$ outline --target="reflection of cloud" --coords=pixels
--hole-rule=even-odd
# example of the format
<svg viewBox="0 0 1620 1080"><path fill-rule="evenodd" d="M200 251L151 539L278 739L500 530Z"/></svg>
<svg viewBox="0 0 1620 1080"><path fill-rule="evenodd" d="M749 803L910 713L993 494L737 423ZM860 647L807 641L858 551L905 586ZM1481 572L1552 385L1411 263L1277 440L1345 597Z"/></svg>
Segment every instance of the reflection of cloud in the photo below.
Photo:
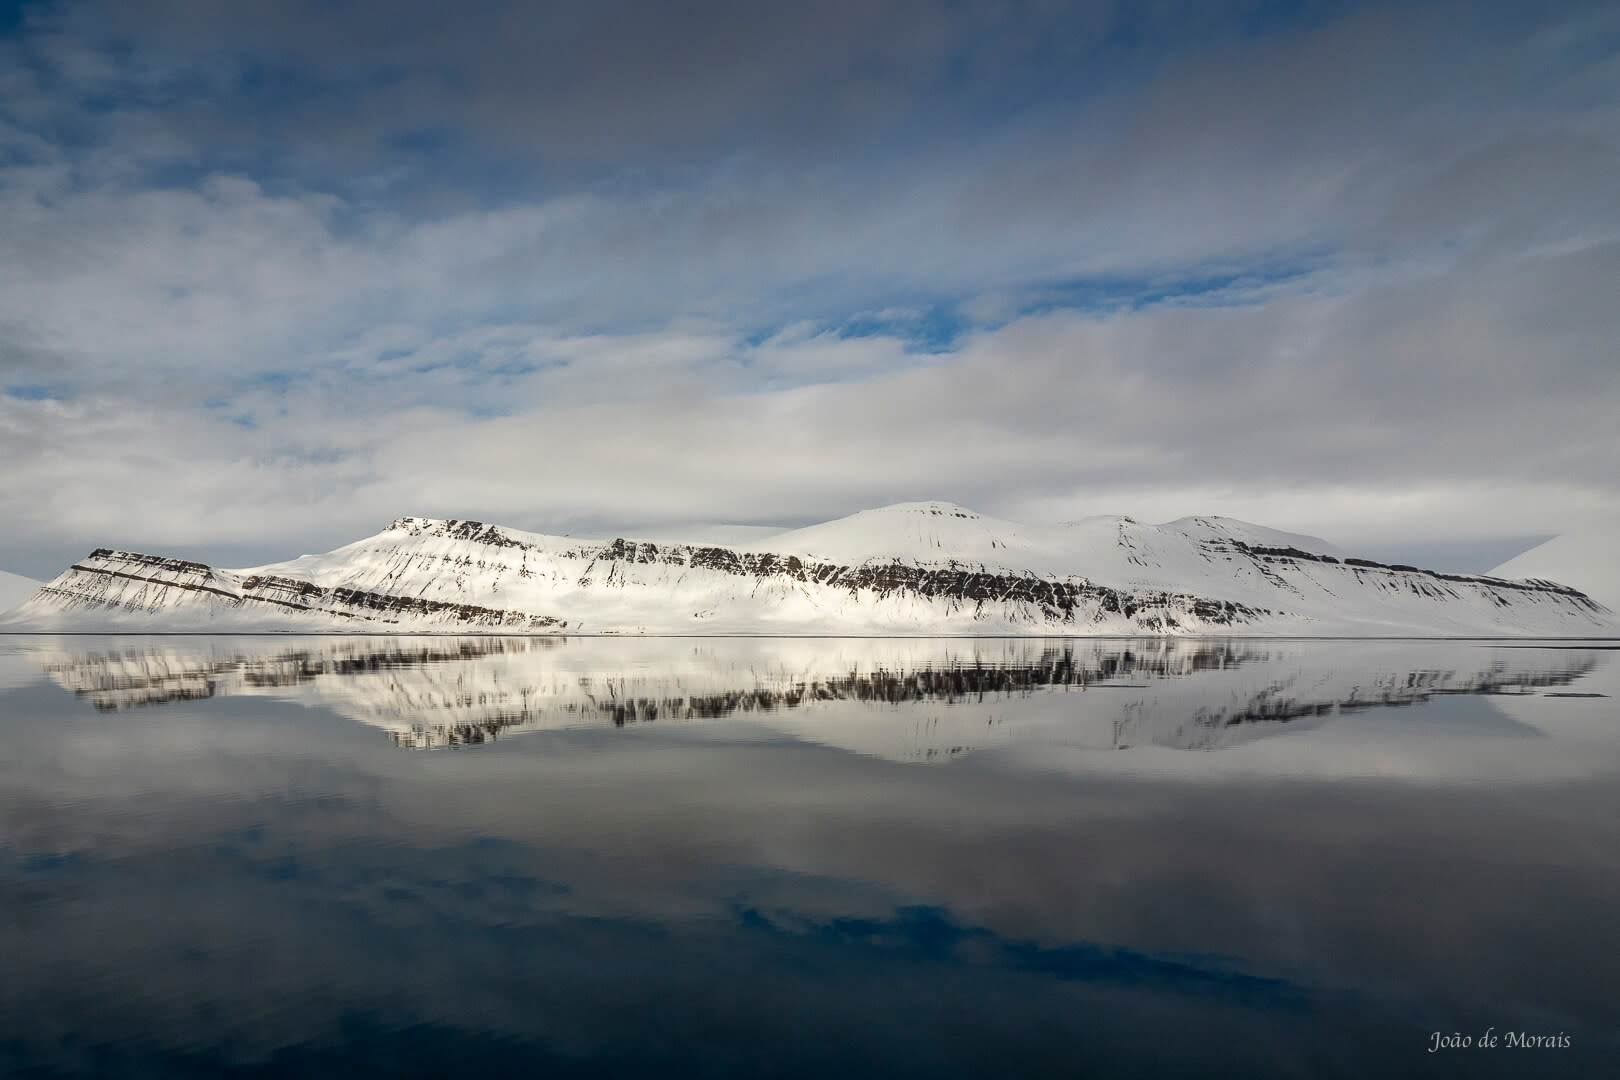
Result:
<svg viewBox="0 0 1620 1080"><path fill-rule="evenodd" d="M8 651L0 651L0 691L21 687L44 677L38 665L29 661L27 657L19 653Z"/></svg>
<svg viewBox="0 0 1620 1080"><path fill-rule="evenodd" d="M938 962L964 962L983 967L999 966L1091 983L1120 983L1154 990L1215 995L1274 1008L1304 1005L1302 990L1282 980L1245 974L1207 958L1157 956L1089 943L1067 943L1055 946L1007 939L985 927L961 927L945 909L913 905L898 909L891 917L838 917L822 920L795 912L764 912L749 907L737 912L744 929L802 936L827 944L914 955Z"/></svg>
<svg viewBox="0 0 1620 1080"><path fill-rule="evenodd" d="M564 891L533 873L547 852L474 843L442 847L400 843L381 860L358 845L321 850L312 836L299 836L296 856L278 853L269 838L208 845L189 860L158 848L114 863L91 860L27 876L29 935L0 930L13 964L11 990L27 993L28 1008L0 1008L8 1065L92 1070L77 1060L81 1035L93 1034L95 1072L136 1072L156 1058L174 1071L329 1061L332 1072L350 1073L358 1063L390 1062L401 1073L433 1072L446 1048L417 1045L424 1028L467 1057L448 1072L461 1075L471 1060L508 1075L540 1061L630 1058L640 1076L658 1062L726 1053L757 1075L807 1031L842 1059L856 1046L861 1063L916 1064L916 1033L931 1030L941 996L975 1011L989 990L991 1042L953 1056L953 1066L1071 1061L1064 1012L1085 1005L1144 1029L1214 1008L1244 1027L1309 999L1309 990L1220 961L1075 941L1040 943L971 924L949 909L864 902L859 886L835 880L805 881L803 888L842 905L833 916L810 904L727 911L717 890L769 880L756 871L726 881L704 872L667 879L639 915L594 910L601 892L615 889L612 868L571 866L573 887ZM95 920L96 935L57 933L70 910ZM671 910L691 891L713 913ZM134 869L138 878L115 891L102 887ZM82 892L84 898L56 907L38 901Z"/></svg>
<svg viewBox="0 0 1620 1080"><path fill-rule="evenodd" d="M746 1074L803 1045L816 1074L938 1065L932 1073L1063 1075L1081 1051L1143 1055L1136 1075L1174 1059L1191 1075L1244 1046L1290 1049L1321 1024L1368 1033L1332 1053L1365 1054L1347 1074L1401 1075L1421 1010L1613 1031L1614 919L1615 740L1578 746L1580 770L1529 786L1570 751L1556 739L1517 740L1516 757L1472 787L1384 782L1333 760L1363 742L1401 751L1400 728L1421 725L1425 708L1364 710L1296 738L1266 738L1214 755L1151 748L1091 755L1130 766L1072 776L983 756L951 769L917 769L748 735L758 722L813 714L805 707L627 735L605 726L506 740L479 753L405 754L317 708L255 694L102 713L38 687L25 708L10 710L0 770L0 950L11 962L0 990L0 1037L7 1063L83 1071L220 1073L220 1063L339 1073L347 1063L437 1068L452 1051L503 1074L513 1062L604 1060L630 1045L668 1064L725 1047ZM1593 654L1435 643L1237 643L1254 656L1167 676L1120 673L1087 689L1015 691L968 704L862 703L869 727L920 708L975 715L1045 699L1061 703L1019 739L1046 757L1077 722L1076 703L1192 690L1206 705L1250 688L1404 687L1413 673L1436 672L1427 685L1565 673ZM334 673L275 687L277 695L402 670L370 667L366 648L431 648L444 672L503 658L548 663L561 680L754 681L778 671L884 671L964 652L962 643L809 642L563 642L546 651L457 655L458 642L165 641L150 647L171 657L321 654ZM1315 752L1332 784L1228 773L1229 783L1190 782L1245 754L1290 748L1296 764L1337 728L1344 738ZM1494 701L1553 709L1594 700L1438 695L1429 706L1467 706L1443 749L1463 758ZM1042 642L980 645L986 666L1042 655ZM65 652L140 659L148 646L70 641ZM1188 656L1178 641L1147 657Z"/></svg>

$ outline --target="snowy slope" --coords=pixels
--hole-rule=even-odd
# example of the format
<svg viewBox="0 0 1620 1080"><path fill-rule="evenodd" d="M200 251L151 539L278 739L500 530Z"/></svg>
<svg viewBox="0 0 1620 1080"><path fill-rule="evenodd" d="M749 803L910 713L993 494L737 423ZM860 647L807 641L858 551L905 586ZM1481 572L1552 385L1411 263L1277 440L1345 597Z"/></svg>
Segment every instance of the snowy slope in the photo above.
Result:
<svg viewBox="0 0 1620 1080"><path fill-rule="evenodd" d="M1302 635L1603 635L1618 630L1610 612L1564 585L1517 583L1379 564L1346 556L1323 541L1220 518L1188 518L1157 526L1122 518L1095 518L1065 526L1024 526L988 518L946 503L911 503L875 510L737 547L571 539L464 521L401 518L379 534L327 553L239 571L138 553L98 550L60 575L6 621L18 629L77 629L435 631L455 629L525 633L1055 634L1227 633Z"/></svg>
<svg viewBox="0 0 1620 1080"><path fill-rule="evenodd" d="M1127 517L1094 517L1063 526L1066 561L1082 575L1135 588L1183 588L1186 583L1205 579L1223 554L1239 551L1239 545L1276 551L1293 551L1342 559L1345 553L1326 541L1221 517L1192 517L1161 525L1144 524ZM1264 576L1253 567L1231 568L1238 577L1258 581ZM1265 595L1263 586L1255 595Z"/></svg>
<svg viewBox="0 0 1620 1080"><path fill-rule="evenodd" d="M40 587L42 583L29 578L0 570L0 612L5 612L21 604L32 596Z"/></svg>
<svg viewBox="0 0 1620 1080"><path fill-rule="evenodd" d="M748 546L749 550L795 555L820 561L849 565L876 559L887 561L898 559L925 565L967 564L1049 570L1059 562L1057 534L989 518L948 502L903 503L861 512L840 519L776 535Z"/></svg>
<svg viewBox="0 0 1620 1080"><path fill-rule="evenodd" d="M1620 610L1620 540L1612 533L1592 531L1558 536L1490 570L1490 576L1517 580L1532 579L1551 580L1577 588L1611 609Z"/></svg>
<svg viewBox="0 0 1620 1080"><path fill-rule="evenodd" d="M1145 525L1125 516L1098 516L1056 526L1029 526L987 517L948 502L922 502L891 505L799 530L777 534L748 546L748 550L775 552L846 564L899 559L931 566L957 565L1083 576L1094 581L1152 588L1181 589L1205 576L1210 561L1204 555L1209 545L1244 544L1342 557L1345 553L1326 541L1221 517L1190 517L1162 525Z"/></svg>

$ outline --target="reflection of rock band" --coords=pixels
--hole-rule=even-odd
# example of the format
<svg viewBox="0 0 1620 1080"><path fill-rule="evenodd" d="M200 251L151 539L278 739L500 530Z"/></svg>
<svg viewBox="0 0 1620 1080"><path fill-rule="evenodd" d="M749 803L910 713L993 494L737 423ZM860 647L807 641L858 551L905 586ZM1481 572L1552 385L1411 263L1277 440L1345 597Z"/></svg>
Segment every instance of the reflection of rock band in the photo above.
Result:
<svg viewBox="0 0 1620 1080"><path fill-rule="evenodd" d="M1267 643L1186 639L1004 642L988 655L970 643L871 643L851 659L844 649L784 644L739 664L723 646L673 642L668 659L625 656L620 650L652 648L645 643L537 638L468 637L427 639L320 639L317 643L235 640L190 648L183 644L35 652L30 657L58 683L103 712L234 694L275 697L323 707L386 730L400 747L482 744L506 732L528 729L635 725L811 711L840 703L904 710L1017 702L1067 690L1106 689L1105 700L1060 704L1063 715L1107 721L1106 745L1214 749L1357 709L1415 704L1437 693L1490 693L1566 684L1595 666L1595 654L1579 650L1499 652L1459 645L1447 664L1414 671L1397 668L1398 651L1343 676L1343 653ZM933 735L919 730L912 739L939 738L954 753L973 748L961 733ZM934 758L921 743L906 757Z"/></svg>

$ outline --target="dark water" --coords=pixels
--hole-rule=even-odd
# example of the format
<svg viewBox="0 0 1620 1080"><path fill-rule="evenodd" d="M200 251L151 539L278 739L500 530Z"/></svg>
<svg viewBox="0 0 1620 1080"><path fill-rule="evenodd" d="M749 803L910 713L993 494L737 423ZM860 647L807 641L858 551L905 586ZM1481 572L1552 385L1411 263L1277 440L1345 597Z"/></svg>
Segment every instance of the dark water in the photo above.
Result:
<svg viewBox="0 0 1620 1080"><path fill-rule="evenodd" d="M1620 650L1444 642L22 638L0 641L0 1073L24 1076L1343 1076L1620 1076ZM1477 1043L1429 1054L1436 1031Z"/></svg>

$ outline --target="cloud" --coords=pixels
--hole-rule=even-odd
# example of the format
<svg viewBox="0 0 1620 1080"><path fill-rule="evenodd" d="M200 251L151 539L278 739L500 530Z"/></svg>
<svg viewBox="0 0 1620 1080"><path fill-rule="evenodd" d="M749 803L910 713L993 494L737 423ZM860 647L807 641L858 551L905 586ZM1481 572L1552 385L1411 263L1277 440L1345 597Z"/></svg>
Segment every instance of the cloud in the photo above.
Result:
<svg viewBox="0 0 1620 1080"><path fill-rule="evenodd" d="M556 530L671 518L801 522L893 499L940 496L1014 516L1236 514L1352 542L1545 534L1620 512L1612 285L1620 271L1618 20L1600 4L1516 10L1447 5L1309 5L1292 15L1098 4L1049 9L908 3L799 7L487 7L451 18L434 5L202 5L174 2L36 5L0 46L0 506L7 520L0 559L40 574L93 543L263 545L262 558L367 533L401 512L452 513Z"/></svg>
<svg viewBox="0 0 1620 1080"><path fill-rule="evenodd" d="M1611 438L1617 373L1597 362L1586 336L1524 335L1525 313L1564 301L1563 281L1596 272L1586 251L1516 274L1500 267L1329 297L1307 294L1239 308L1154 307L1100 317L1060 310L969 334L952 353L918 356L892 335L851 338L797 328L756 343L714 328L565 338L535 326L490 327L426 342L383 331L343 355L344 366L236 395L227 406L186 412L119 401L8 400L0 404L17 535L36 530L161 546L271 537L329 545L374 531L399 513L486 518L553 532L692 517L767 523L831 516L891 500L944 496L996 514L1051 520L1118 511L1161 520L1196 512L1225 512L1346 542L1522 536L1533 526L1556 531L1619 513L1620 446ZM1616 316L1589 308L1580 317L1593 338Z"/></svg>

